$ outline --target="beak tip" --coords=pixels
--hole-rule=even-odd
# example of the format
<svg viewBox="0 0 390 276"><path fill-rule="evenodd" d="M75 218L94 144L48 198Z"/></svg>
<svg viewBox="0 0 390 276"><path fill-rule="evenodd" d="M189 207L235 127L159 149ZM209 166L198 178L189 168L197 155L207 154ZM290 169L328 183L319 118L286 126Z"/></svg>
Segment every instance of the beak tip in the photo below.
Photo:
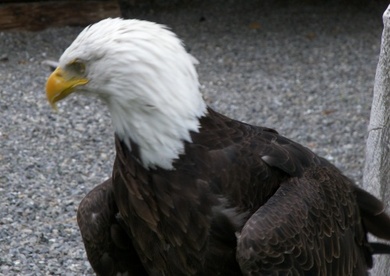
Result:
<svg viewBox="0 0 390 276"><path fill-rule="evenodd" d="M57 103L50 103L52 110L56 113L58 113L58 108L56 104Z"/></svg>

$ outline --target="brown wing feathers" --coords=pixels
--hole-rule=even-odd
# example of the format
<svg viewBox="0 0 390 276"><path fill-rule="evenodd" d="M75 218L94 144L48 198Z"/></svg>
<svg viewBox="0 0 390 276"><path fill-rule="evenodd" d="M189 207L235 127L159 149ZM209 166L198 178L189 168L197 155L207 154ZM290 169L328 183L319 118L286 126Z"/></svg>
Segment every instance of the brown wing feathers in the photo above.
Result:
<svg viewBox="0 0 390 276"><path fill-rule="evenodd" d="M306 171L302 179L291 178L281 185L280 189L273 195L271 199L255 212L245 225L238 241L237 253L246 273L257 273L261 275L284 275L290 272L294 275L341 275L364 275L367 269L364 258L364 252L370 249L363 246L365 237L362 229L359 229L359 215L357 210L345 210L344 208L353 197L349 183L340 184L338 188L344 190L346 196L339 197L338 193L332 185L328 185L329 177L333 172L327 168L320 172L315 172ZM317 193L323 189L329 190L325 193ZM316 175L317 181L313 181L314 172ZM343 270L345 274L335 273ZM356 240L362 244L355 244Z"/></svg>
<svg viewBox="0 0 390 276"><path fill-rule="evenodd" d="M117 221L118 210L114 198L112 188L112 180L108 179L88 193L80 204L77 215L77 220L90 263L97 275L115 275L126 272L130 275L147 275L134 249L131 241L125 230Z"/></svg>

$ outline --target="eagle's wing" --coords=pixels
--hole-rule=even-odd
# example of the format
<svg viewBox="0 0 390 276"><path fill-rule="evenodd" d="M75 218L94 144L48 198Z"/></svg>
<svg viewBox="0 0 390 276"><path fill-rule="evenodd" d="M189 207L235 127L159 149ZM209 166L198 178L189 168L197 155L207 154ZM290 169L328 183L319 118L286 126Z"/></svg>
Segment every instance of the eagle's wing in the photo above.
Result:
<svg viewBox="0 0 390 276"><path fill-rule="evenodd" d="M245 125L214 113L214 131L202 135L210 141L218 141L218 143L204 143L218 146L217 150L210 150L208 155L219 155L209 164L226 164L235 164L235 160L244 160L244 165L240 165L240 171L249 172L256 171L252 181L245 181L245 177L235 172L233 165L228 171L220 169L222 175L234 175L234 179L222 178L227 184L221 186L227 195L234 194L234 202L246 202L239 197L250 200L251 205L256 207L238 235L237 244L237 259L244 274L267 275L314 275L319 271L321 275L366 275L368 268L372 266L372 253L383 253L385 248L376 248L368 243L366 237L367 230L380 238L390 239L390 219L384 212L384 207L377 199L357 187L335 167L306 148L280 135L273 130ZM244 187L236 193L237 187ZM223 132L224 136L214 137ZM245 191L250 191L249 195Z"/></svg>
<svg viewBox="0 0 390 276"><path fill-rule="evenodd" d="M123 229L120 223L121 218L119 217L117 207L114 200L112 188L112 180L108 179L88 193L80 204L77 215L77 220L84 243L88 258L93 268L97 275L120 275L127 272L127 275L147 275L139 259L127 234Z"/></svg>
<svg viewBox="0 0 390 276"><path fill-rule="evenodd" d="M251 274L280 275L311 275L318 272L322 275L338 275L342 271L342 275L366 275L367 266L371 264L371 255L365 237L364 231L360 224L360 218L358 208L355 204L353 187L347 178L338 173L337 169L330 167L308 169L301 177L294 177L287 179L269 201L257 210L246 223L238 240L237 257L243 272Z"/></svg>

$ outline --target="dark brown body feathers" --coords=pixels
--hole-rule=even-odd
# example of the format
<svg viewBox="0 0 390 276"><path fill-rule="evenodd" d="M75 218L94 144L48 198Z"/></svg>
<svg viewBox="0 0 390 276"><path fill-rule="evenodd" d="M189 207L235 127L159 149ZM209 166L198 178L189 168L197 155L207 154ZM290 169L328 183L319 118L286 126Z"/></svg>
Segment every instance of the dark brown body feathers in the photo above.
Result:
<svg viewBox="0 0 390 276"><path fill-rule="evenodd" d="M279 135L272 129L251 126L225 117L209 109L209 115L200 119L200 133L192 133L192 143L186 143L185 152L174 164L175 170L144 169L122 141L116 138L117 157L114 165L112 178L91 191L81 203L78 213L78 221L89 259L97 275L112 275L126 271L132 275L365 275L372 265L371 250L366 238L367 231L383 238L390 239L390 219L383 211L383 205L375 198L357 187L335 167L306 148Z"/></svg>

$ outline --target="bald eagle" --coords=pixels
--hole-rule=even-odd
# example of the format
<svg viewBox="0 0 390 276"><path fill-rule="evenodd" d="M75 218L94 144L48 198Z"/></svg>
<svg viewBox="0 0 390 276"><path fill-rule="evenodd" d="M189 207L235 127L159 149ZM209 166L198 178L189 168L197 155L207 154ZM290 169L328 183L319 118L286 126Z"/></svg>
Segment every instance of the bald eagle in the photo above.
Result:
<svg viewBox="0 0 390 276"><path fill-rule="evenodd" d="M116 157L111 178L95 188L82 200L78 210L77 218L89 261L97 275L223 275L366 275L372 264L372 254L384 247L367 242L367 232L390 241L390 219L380 201L357 186L334 166L305 147L280 135L273 129L246 124L221 115L206 105L199 90L198 76L194 66L196 59L186 52L181 41L166 27L150 22L138 20L106 19L84 29L60 58L58 67L49 77L46 87L48 101L52 106L72 93L95 95L106 104L110 112L115 133Z"/></svg>

